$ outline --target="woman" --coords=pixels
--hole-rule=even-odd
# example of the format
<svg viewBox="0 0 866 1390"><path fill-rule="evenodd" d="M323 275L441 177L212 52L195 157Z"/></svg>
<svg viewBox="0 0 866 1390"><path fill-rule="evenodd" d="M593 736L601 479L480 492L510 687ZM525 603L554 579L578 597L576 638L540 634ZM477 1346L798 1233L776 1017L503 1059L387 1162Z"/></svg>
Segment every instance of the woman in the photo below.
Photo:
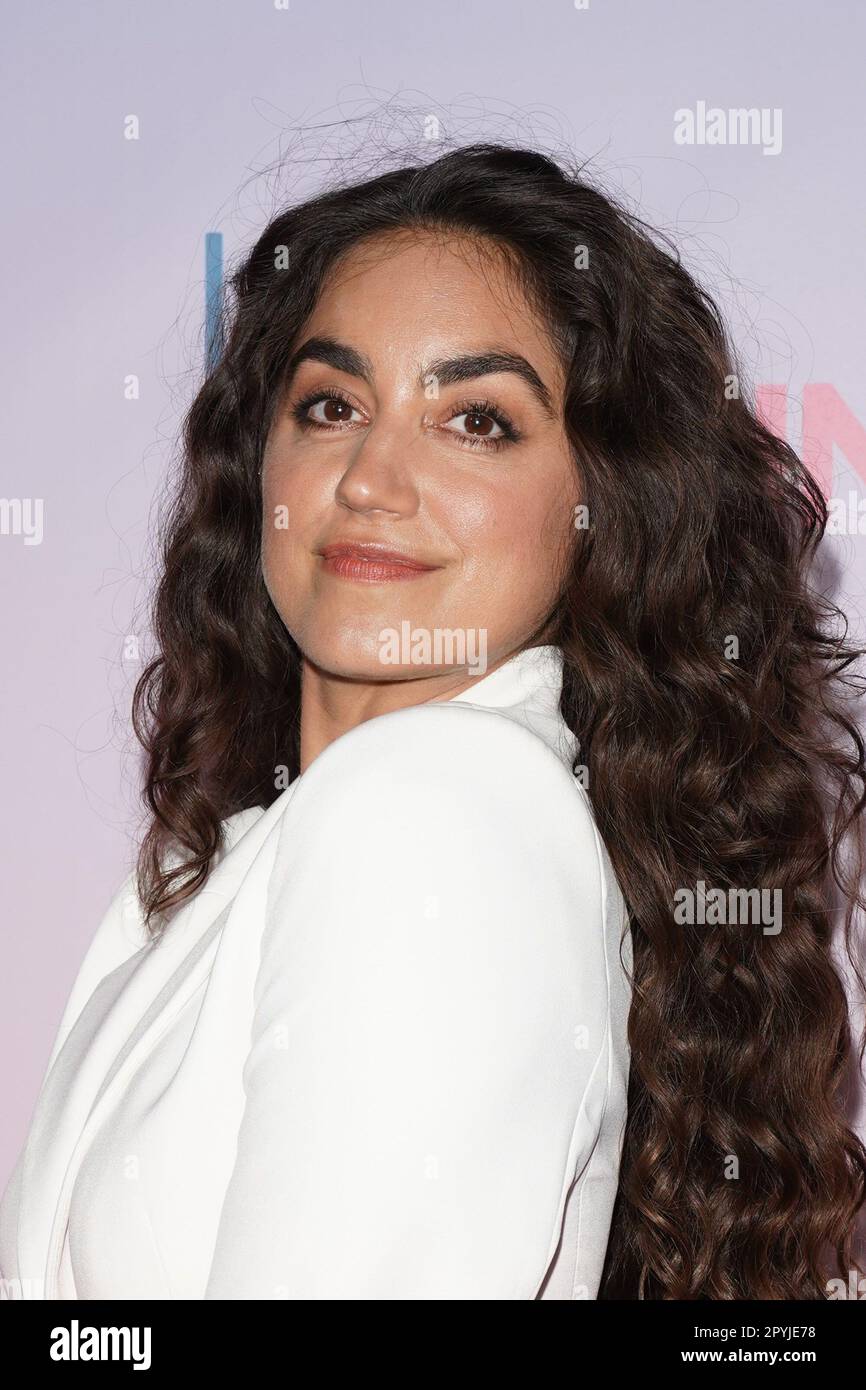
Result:
<svg viewBox="0 0 866 1390"><path fill-rule="evenodd" d="M863 750L845 711L845 672L857 653L831 630L835 611L810 591L808 569L826 519L822 495L790 450L764 429L745 399L717 312L674 257L578 175L533 152L477 145L319 197L274 219L236 275L225 351L193 403L154 617L160 652L135 691L136 728L149 754L146 791L152 818L137 869L99 928L67 1006L29 1136L0 1218L0 1267L44 1297L297 1298L823 1298L829 1277L851 1268L853 1225L864 1200L866 1151L845 1122L840 1087L851 1051L844 986L831 957L831 887L838 881L855 903L841 854L864 803ZM771 921L743 908L782 902Z"/></svg>

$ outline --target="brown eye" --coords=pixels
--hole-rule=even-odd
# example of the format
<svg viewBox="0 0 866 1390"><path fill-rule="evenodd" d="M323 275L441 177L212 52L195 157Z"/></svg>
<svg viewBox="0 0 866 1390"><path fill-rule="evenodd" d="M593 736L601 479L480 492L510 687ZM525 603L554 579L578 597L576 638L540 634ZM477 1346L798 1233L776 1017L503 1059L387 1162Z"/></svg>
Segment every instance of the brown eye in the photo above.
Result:
<svg viewBox="0 0 866 1390"><path fill-rule="evenodd" d="M329 424L340 424L350 422L354 407L347 402L335 397L329 397L318 402L310 408L309 417L319 422ZM313 412L321 409L321 414L317 417Z"/></svg>
<svg viewBox="0 0 866 1390"><path fill-rule="evenodd" d="M301 429L319 428L326 430L340 430L341 426L359 423L352 419L353 415L362 416L362 411L348 400L332 390L318 392L303 399L293 407L291 412Z"/></svg>
<svg viewBox="0 0 866 1390"><path fill-rule="evenodd" d="M445 427L461 444L492 449L502 448L520 439L519 433L508 418L499 408L486 401L464 402L454 406L454 412Z"/></svg>
<svg viewBox="0 0 866 1390"><path fill-rule="evenodd" d="M459 425L459 429L452 431L464 437L470 437L483 441L494 442L506 436L506 432L493 415L473 408L463 410L453 416L450 421L450 425Z"/></svg>
<svg viewBox="0 0 866 1390"><path fill-rule="evenodd" d="M341 424L352 417L352 406L348 406L344 400L337 400L331 397L331 400L322 400L322 417L330 424Z"/></svg>
<svg viewBox="0 0 866 1390"><path fill-rule="evenodd" d="M466 423L465 427L468 433L485 437L490 435L498 426L491 416L478 412L465 412L463 417Z"/></svg>

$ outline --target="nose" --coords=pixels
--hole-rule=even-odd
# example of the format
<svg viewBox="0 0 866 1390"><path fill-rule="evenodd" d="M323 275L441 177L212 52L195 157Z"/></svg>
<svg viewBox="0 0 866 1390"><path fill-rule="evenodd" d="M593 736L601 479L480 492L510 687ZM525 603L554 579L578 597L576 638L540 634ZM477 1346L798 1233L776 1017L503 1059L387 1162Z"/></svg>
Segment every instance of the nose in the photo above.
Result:
<svg viewBox="0 0 866 1390"><path fill-rule="evenodd" d="M405 430L384 421L380 417L354 446L348 465L342 473L335 489L335 500L343 507L361 513L381 512L400 517L412 516L418 511L420 497L417 470L412 461L412 447Z"/></svg>

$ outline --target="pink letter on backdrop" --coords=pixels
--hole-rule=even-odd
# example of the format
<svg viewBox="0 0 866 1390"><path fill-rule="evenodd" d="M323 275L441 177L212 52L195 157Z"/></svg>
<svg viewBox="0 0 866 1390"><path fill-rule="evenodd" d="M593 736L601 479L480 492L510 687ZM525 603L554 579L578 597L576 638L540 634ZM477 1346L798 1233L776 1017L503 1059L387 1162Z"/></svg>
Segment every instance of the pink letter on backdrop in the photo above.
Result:
<svg viewBox="0 0 866 1390"><path fill-rule="evenodd" d="M832 385L822 383L805 385L803 397L803 430L802 451L803 459L821 483L826 497L831 493L833 473L833 445L837 446L860 478L866 480L866 430Z"/></svg>
<svg viewBox="0 0 866 1390"><path fill-rule="evenodd" d="M801 452L802 459L818 481L826 498L831 495L833 483L833 445L837 446L861 478L866 480L866 429L830 383L806 384L803 393L803 430ZM786 386L764 385L757 388L756 405L761 420L776 436L787 442L788 391Z"/></svg>

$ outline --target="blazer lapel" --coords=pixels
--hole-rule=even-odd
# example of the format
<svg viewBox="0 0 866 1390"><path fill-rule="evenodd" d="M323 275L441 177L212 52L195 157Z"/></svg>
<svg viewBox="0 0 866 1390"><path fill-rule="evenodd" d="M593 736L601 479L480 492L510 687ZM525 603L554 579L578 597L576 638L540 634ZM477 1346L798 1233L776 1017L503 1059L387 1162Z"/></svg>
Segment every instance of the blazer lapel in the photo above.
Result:
<svg viewBox="0 0 866 1390"><path fill-rule="evenodd" d="M202 889L181 909L159 941L148 944L106 976L91 995L54 1058L38 1098L22 1160L18 1234L19 1278L44 1282L44 1299L57 1299L57 1279L72 1189L91 1132L111 1103L117 1087L140 1062L207 975L236 892L277 821L282 817L298 784L296 779L241 837L216 866Z"/></svg>

